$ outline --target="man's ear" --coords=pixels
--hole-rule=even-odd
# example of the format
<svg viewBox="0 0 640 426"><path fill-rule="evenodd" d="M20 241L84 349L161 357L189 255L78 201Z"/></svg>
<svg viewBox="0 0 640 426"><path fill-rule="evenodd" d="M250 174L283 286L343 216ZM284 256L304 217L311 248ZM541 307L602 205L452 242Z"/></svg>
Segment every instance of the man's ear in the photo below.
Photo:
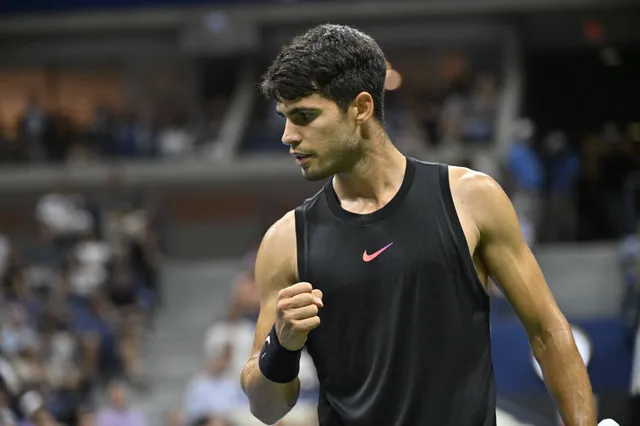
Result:
<svg viewBox="0 0 640 426"><path fill-rule="evenodd" d="M357 125L360 125L367 121L374 113L374 102L372 96L367 92L360 92L353 101L351 107L353 110L354 117Z"/></svg>

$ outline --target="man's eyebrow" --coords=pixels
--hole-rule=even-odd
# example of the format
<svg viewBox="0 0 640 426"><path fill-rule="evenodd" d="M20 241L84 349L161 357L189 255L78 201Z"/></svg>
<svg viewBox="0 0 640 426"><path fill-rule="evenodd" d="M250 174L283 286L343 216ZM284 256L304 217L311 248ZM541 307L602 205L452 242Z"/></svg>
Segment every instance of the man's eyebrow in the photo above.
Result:
<svg viewBox="0 0 640 426"><path fill-rule="evenodd" d="M293 115L297 113L304 112L314 112L318 110L317 108L309 107L295 107L288 111L286 114L282 112L277 110L277 114L284 118L286 115Z"/></svg>

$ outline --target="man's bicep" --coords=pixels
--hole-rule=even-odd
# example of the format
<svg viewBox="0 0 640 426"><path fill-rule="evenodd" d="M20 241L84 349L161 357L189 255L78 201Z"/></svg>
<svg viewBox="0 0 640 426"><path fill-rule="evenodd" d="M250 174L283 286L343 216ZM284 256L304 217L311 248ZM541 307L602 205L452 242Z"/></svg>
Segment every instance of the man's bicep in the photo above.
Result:
<svg viewBox="0 0 640 426"><path fill-rule="evenodd" d="M275 317L277 298L277 292L274 296L262 301L260 311L256 325L252 355L257 355L261 350L265 340L270 332L275 321Z"/></svg>
<svg viewBox="0 0 640 426"><path fill-rule="evenodd" d="M259 353L275 321L276 307L279 291L295 283L295 231L292 214L287 214L279 221L275 223L265 235L256 257L255 278L260 294L260 312L256 326L253 351Z"/></svg>
<svg viewBox="0 0 640 426"><path fill-rule="evenodd" d="M564 320L548 287L542 272L532 252L523 239L516 213L507 196L498 184L488 186L485 196L485 209L479 226L481 238L481 256L490 274L502 290L529 334L536 333L543 327L553 327L564 324Z"/></svg>

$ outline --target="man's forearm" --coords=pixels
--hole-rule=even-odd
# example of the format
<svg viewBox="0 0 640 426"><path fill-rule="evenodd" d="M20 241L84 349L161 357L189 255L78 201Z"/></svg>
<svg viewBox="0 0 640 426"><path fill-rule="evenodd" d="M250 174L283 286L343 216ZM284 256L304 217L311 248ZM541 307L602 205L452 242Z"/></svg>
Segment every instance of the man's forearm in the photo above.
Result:
<svg viewBox="0 0 640 426"><path fill-rule="evenodd" d="M597 422L595 411L595 401L587 372L581 357L576 347L570 327L563 327L555 331L547 331L531 339L531 343L534 354L541 367L546 385L553 397L561 413L566 426L595 426Z"/></svg>
<svg viewBox="0 0 640 426"><path fill-rule="evenodd" d="M298 378L289 383L283 384L272 382L265 378L258 365L258 357L253 357L247 363L242 373L241 380L242 387L250 402L251 411L253 415L264 423L271 424L275 423L287 414L293 407L297 401L300 390L300 383Z"/></svg>

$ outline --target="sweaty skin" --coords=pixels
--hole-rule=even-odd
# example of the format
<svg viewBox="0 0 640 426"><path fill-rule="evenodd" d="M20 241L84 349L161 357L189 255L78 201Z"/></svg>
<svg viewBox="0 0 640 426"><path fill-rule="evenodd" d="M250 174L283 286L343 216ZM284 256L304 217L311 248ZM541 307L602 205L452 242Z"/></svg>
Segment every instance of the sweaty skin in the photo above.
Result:
<svg viewBox="0 0 640 426"><path fill-rule="evenodd" d="M560 408L567 426L596 425L592 392L587 373L576 347L569 325L559 309L530 250L523 240L515 212L508 198L498 184L488 176L459 167L450 167L450 184L455 206L466 237L468 246L481 282L486 286L488 275L494 277L512 305L526 331L535 356L541 366L547 386ZM273 423L284 416L296 403L299 392L299 383L297 379L287 384L278 384L270 382L262 376L257 363L258 355L275 319L276 303L279 291L298 283L296 261L295 220L293 212L289 212L268 231L260 247L256 264L256 278L261 294L261 309L256 330L253 352L242 374L242 384L250 399L253 413L262 421ZM366 207L357 209L356 213L369 213L383 206L369 202ZM390 200L398 189L393 185L379 199Z"/></svg>
<svg viewBox="0 0 640 426"><path fill-rule="evenodd" d="M516 214L506 194L493 179L483 174L456 167L450 167L450 184L455 206L461 223L480 279L486 285L488 275L494 278L508 299L524 327L534 354L542 369L546 385L560 409L565 425L570 426L587 425L592 426L596 425L593 393L586 369L575 344L571 328L555 302L538 264L522 236Z"/></svg>
<svg viewBox="0 0 640 426"><path fill-rule="evenodd" d="M259 368L258 359L262 347L275 321L278 292L298 282L295 225L294 212L289 212L272 226L265 235L258 251L256 260L255 277L260 293L261 307L256 327L254 343L252 353L241 375L241 381L242 387L249 399L252 414L264 423L271 424L275 423L290 411L297 401L300 389L299 378L287 384L279 384L270 381L263 376Z"/></svg>
<svg viewBox="0 0 640 426"><path fill-rule="evenodd" d="M450 186L455 205L478 276L486 288L488 275L498 282L526 330L533 351L542 369L547 387L555 399L567 426L596 425L592 392L587 373L574 341L570 327L555 303L536 260L523 240L513 206L500 186L489 176L463 168L449 167ZM405 174L406 158L389 140L382 125L373 118L374 104L371 95L362 91L344 111L334 102L317 94L300 99L278 102L277 110L286 119L282 141L296 157L302 173L307 180L316 180L332 177L334 190L343 208L353 213L363 214L372 213L387 204L399 190ZM299 380L283 385L269 382L261 373L258 366L258 354L275 320L279 338L285 337L290 348L301 347L310 328L323 327L313 314L322 307L321 301L314 304L313 283L298 284L296 253L295 216L290 211L268 231L259 250L256 266L256 278L261 294L261 307L252 354L242 374L242 386L250 401L252 413L265 423L274 423L288 412L296 402L299 394ZM289 319L293 318L289 311L292 297L304 299L304 332L283 326L283 308ZM366 251L365 258L374 254Z"/></svg>

